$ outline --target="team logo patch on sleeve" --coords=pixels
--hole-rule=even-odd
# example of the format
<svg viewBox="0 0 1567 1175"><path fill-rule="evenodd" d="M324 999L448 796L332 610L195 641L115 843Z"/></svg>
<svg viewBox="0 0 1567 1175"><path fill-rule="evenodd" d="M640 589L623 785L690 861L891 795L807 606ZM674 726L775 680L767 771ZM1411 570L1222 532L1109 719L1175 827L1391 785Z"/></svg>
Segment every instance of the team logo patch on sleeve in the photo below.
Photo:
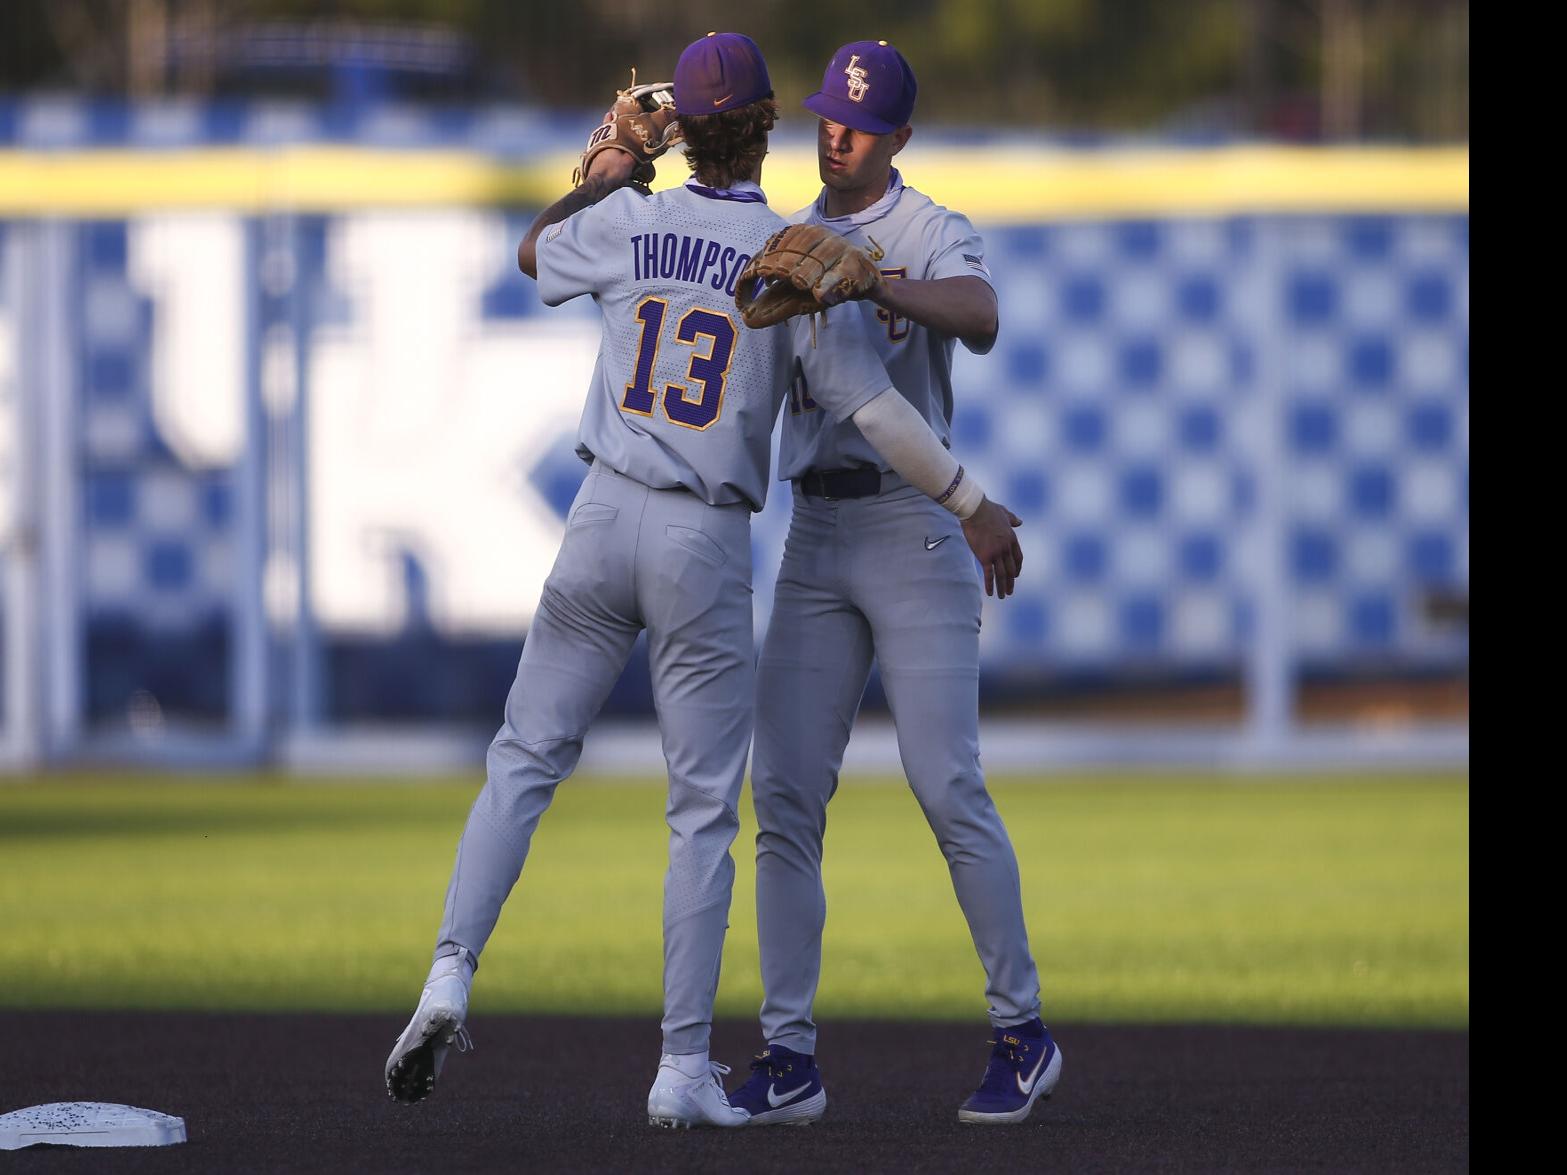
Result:
<svg viewBox="0 0 1567 1175"><path fill-rule="evenodd" d="M962 254L963 260L971 267L989 276L989 271L982 257L976 255Z"/></svg>
<svg viewBox="0 0 1567 1175"><path fill-rule="evenodd" d="M546 234L545 239L546 242L553 241L563 231L564 225L563 221L553 225Z"/></svg>

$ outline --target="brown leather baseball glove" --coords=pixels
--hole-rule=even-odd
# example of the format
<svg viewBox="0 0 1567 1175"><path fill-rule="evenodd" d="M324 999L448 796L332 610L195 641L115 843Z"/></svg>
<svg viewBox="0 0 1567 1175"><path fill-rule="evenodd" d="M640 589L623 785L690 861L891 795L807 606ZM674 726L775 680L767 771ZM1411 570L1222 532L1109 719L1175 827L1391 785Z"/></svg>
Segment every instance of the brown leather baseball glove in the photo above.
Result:
<svg viewBox="0 0 1567 1175"><path fill-rule="evenodd" d="M843 301L862 298L875 291L883 281L874 256L837 234L816 224L791 225L774 234L742 270L736 286L736 304L746 325L755 328L770 326L796 315L812 314Z"/></svg>
<svg viewBox="0 0 1567 1175"><path fill-rule="evenodd" d="M637 85L633 69L631 86L619 92L603 123L594 129L571 180L575 187L587 176L591 160L604 150L618 150L628 154L637 162L630 178L645 187L655 176L654 162L671 146L682 141L682 133L676 117L672 81Z"/></svg>

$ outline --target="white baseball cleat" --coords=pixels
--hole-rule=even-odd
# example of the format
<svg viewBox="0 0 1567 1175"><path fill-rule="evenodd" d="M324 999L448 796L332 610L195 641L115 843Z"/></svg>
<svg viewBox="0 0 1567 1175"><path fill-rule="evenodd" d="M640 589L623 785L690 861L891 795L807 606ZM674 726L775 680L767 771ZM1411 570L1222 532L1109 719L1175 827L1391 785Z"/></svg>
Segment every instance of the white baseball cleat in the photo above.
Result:
<svg viewBox="0 0 1567 1175"><path fill-rule="evenodd" d="M749 1113L730 1104L719 1079L731 1070L722 1064L710 1061L708 1074L698 1078L688 1077L677 1068L672 1058L666 1055L662 1060L648 1099L648 1121L650 1125L673 1129L687 1129L695 1127L740 1127L748 1121Z"/></svg>
<svg viewBox="0 0 1567 1175"><path fill-rule="evenodd" d="M385 1077L388 1093L395 1100L406 1103L416 1102L430 1095L452 1045L460 1052L471 1051L472 1042L465 1028L468 997L466 974L458 955L459 965L446 973L435 976L426 983L413 1017L395 1045L386 1062Z"/></svg>

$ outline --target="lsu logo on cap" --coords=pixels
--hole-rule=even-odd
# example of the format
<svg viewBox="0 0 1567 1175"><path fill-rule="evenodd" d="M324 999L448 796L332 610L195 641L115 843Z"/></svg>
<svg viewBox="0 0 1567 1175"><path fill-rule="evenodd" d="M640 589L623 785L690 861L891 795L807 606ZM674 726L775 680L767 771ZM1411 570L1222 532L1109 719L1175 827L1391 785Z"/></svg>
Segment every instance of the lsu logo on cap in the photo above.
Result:
<svg viewBox="0 0 1567 1175"><path fill-rule="evenodd" d="M868 74L866 68L858 66L859 54L851 55L850 62L843 72L849 78L847 90L849 99L855 102L862 102L870 87L867 80Z"/></svg>

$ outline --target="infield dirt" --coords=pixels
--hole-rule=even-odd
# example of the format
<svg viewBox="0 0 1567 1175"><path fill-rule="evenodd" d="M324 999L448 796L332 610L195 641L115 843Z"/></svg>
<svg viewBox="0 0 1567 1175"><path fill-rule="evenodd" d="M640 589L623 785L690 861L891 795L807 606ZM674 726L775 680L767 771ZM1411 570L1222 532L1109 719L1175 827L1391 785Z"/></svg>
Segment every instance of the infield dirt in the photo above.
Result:
<svg viewBox="0 0 1567 1175"><path fill-rule="evenodd" d="M987 1055L985 1026L838 1021L823 1025L819 1057L830 1100L826 1119L812 1127L672 1133L646 1127L643 1104L656 1062L659 1032L653 1020L475 1017L476 1052L452 1058L433 1097L413 1107L393 1104L384 1093L381 1065L403 1022L397 1017L2 1011L0 1015L0 1111L67 1099L122 1102L183 1116L189 1142L153 1151L31 1148L0 1159L2 1172L454 1172L582 1171L665 1172L1284 1171L1467 1171L1469 1164L1469 1032L1052 1024L1065 1056L1061 1086L1021 1127L961 1127L956 1107L976 1085ZM754 1024L729 1021L715 1027L713 1056L736 1068L733 1085L759 1047Z"/></svg>

